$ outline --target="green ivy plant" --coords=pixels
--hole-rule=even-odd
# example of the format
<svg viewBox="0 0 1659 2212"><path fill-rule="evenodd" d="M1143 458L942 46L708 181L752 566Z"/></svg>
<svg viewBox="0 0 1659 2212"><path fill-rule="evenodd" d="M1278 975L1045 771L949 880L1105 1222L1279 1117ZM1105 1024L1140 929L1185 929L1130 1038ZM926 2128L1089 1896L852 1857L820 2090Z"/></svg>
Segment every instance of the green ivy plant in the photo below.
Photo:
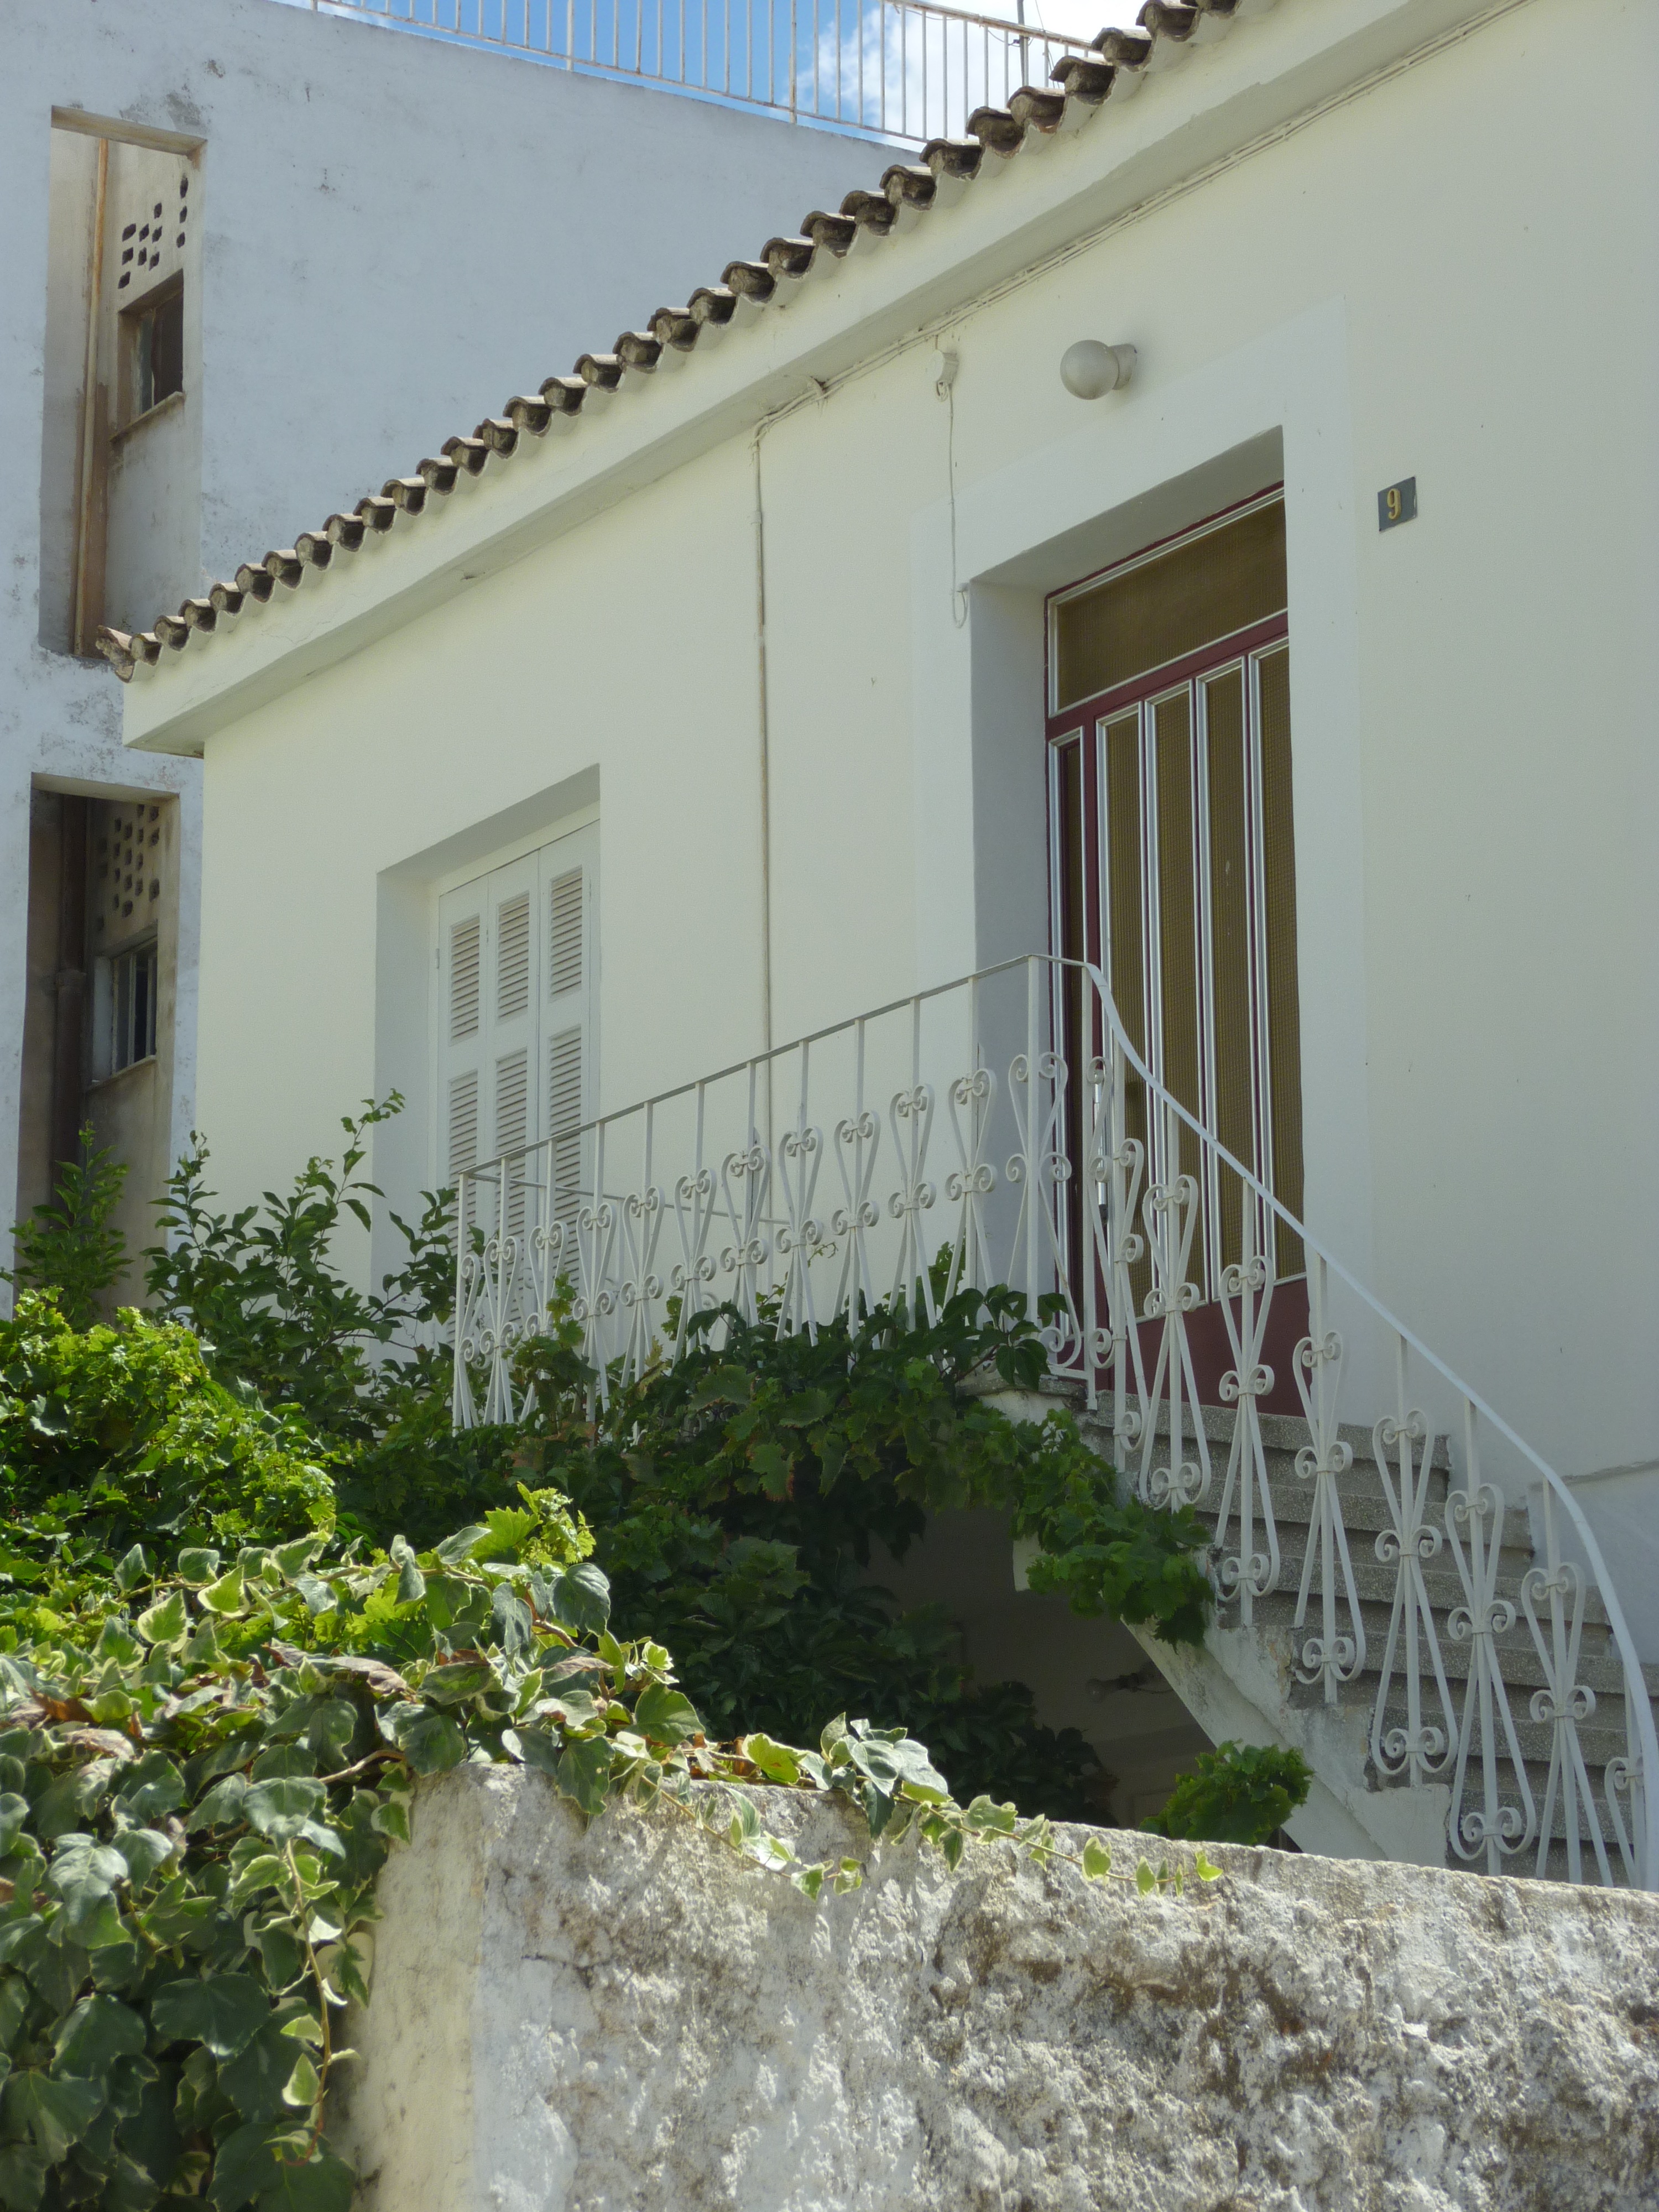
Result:
<svg viewBox="0 0 1659 2212"><path fill-rule="evenodd" d="M534 1767L587 1820L623 1797L692 1822L811 1897L859 1884L859 1861L805 1862L763 1822L753 1784L839 1794L888 1842L914 1830L953 1868L974 1840L1009 1838L1041 1860L1070 1858L1092 1881L1111 1874L1110 1853L1097 1838L1073 1854L1046 1820L982 1797L963 1807L907 1732L836 1717L809 1751L755 1731L726 1741L711 1739L660 1643L617 1638L591 1532L557 1492L529 1490L419 1553L401 1538L367 1559L319 1528L287 1542L185 1546L165 1570L137 1543L113 1559L94 1535L49 1512L24 1518L14 1531L15 1571L0 1592L0 2206L18 2212L88 2204L123 2212L206 2202L218 2212L346 2212L355 2179L324 2130L330 2076L352 2057L339 2039L343 2008L368 2001L358 1940L374 1917L374 1881L394 1839L408 1838L416 1784L471 1759ZM1171 1879L1143 1863L1132 1878L1143 1893Z"/></svg>

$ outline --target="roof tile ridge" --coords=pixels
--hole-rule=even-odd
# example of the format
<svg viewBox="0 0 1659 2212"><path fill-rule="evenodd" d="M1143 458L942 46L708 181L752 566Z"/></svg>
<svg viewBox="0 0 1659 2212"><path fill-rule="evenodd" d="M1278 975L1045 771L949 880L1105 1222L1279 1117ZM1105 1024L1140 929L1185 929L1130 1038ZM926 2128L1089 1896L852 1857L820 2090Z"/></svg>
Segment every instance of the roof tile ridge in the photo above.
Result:
<svg viewBox="0 0 1659 2212"><path fill-rule="evenodd" d="M306 569L328 568L336 552L355 553L389 530L397 516L420 517L432 492L447 496L463 472L477 477L491 459L503 463L523 453L526 433L538 440L610 404L613 397L663 368L674 368L757 318L778 298L780 283L798 282L873 240L902 235L927 215L956 204L986 169L987 154L998 156L990 174L1021 150L1073 132L1094 117L1109 97L1127 97L1154 58L1171 58L1194 39L1228 27L1244 0L1145 0L1136 29L1103 29L1085 52L1069 52L1050 70L1051 86L1022 85L1003 107L981 106L968 118L966 136L928 140L917 161L889 164L875 189L850 191L838 212L811 211L797 234L769 239L758 259L729 262L717 284L696 288L684 307L656 309L645 329L622 333L610 354L583 354L571 375L548 377L535 393L516 393L467 437L452 436L410 476L389 478L381 489L283 548L238 568L234 583L219 582L147 631L130 633L106 625L95 632L94 648L126 683L139 665L155 665L163 643L179 651L196 632L211 633L270 597L276 582L296 588Z"/></svg>

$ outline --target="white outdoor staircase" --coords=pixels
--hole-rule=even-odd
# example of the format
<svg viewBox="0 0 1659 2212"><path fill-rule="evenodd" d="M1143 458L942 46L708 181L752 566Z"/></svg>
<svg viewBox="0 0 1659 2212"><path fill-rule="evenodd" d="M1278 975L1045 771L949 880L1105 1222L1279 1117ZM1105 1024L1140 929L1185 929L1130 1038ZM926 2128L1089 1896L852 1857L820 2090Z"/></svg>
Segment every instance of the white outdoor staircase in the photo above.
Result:
<svg viewBox="0 0 1659 2212"><path fill-rule="evenodd" d="M1236 1593L1221 1598L1203 1647L1170 1647L1141 1627L1131 1631L1210 1737L1299 1749L1316 1773L1309 1803L1290 1828L1304 1849L1334 1855L1515 1871L1570 1881L1626 1879L1616 1841L1609 1848L1607 1810L1592 1818L1584 1793L1621 1772L1630 1735L1624 1667L1597 1591L1584 1589L1573 1682L1595 1705L1571 1725L1534 1715L1533 1700L1548 1696L1559 1671L1537 1646L1522 1597L1528 1574L1543 1571L1523 1505L1503 1510L1496 1559L1486 1553L1492 1600L1506 1610L1483 1641L1496 1677L1484 1685L1492 1711L1480 1713L1483 1658L1468 1626L1474 1616L1450 1534L1472 1565L1466 1511L1446 1517L1457 1480L1443 1440L1422 1484L1421 1524L1443 1540L1420 1565L1417 1667L1407 1655L1397 1544L1374 1431L1346 1425L1338 1431L1353 1462L1335 1485L1365 1648L1351 1672L1308 1663L1310 1638L1324 1645L1314 1482L1296 1470L1309 1438L1305 1422L1265 1413L1259 1418L1279 1568L1271 1589L1251 1596L1249 1621L1227 1567L1239 1559L1237 1497L1223 1527L1224 1474L1237 1414L1232 1407L1205 1407L1200 1416L1216 1467L1210 1494L1194 1508L1210 1535L1212 1577ZM1115 1456L1112 1434L1079 1387L1054 1380L1040 1394L987 1393L1012 1419L1042 1419L1059 1402L1074 1412L1084 1436L1108 1460ZM1514 1729L1496 1773L1496 1820L1485 1802L1477 1747L1499 1717L1500 1694ZM1547 1596L1534 1587L1534 1611L1547 1649L1553 1627ZM1154 1472L1169 1470L1166 1420L1152 1458ZM1426 1726L1437 1733L1414 1765L1406 1750ZM1659 1692L1659 1665L1643 1668L1647 1704ZM1468 1757L1459 1775L1458 1745L1477 1752L1471 1787ZM1023 1583L1031 1547L1020 1547L1015 1576ZM1486 1845L1489 1824L1498 1837L1495 1855ZM1342 1627L1352 1637L1353 1617L1344 1604ZM1460 1834L1448 1817L1457 1804Z"/></svg>
<svg viewBox="0 0 1659 2212"><path fill-rule="evenodd" d="M1139 1059L1098 970L1042 956L913 997L488 1164L462 1178L459 1215L479 1231L458 1254L453 1413L458 1425L515 1418L514 1353L567 1293L603 1392L683 1350L692 1316L726 1304L797 1331L896 1298L938 1307L930 1265L948 1254L943 1291L1009 1285L1039 1328L1049 1371L1040 1394L985 1393L1021 1418L1068 1402L1122 1486L1154 1510L1189 1504L1206 1526L1217 1614L1200 1650L1140 1640L1209 1737L1299 1747L1316 1778L1292 1836L1319 1851L1659 1888L1659 1754L1652 1692L1590 1526L1559 1475L1354 1279Z"/></svg>

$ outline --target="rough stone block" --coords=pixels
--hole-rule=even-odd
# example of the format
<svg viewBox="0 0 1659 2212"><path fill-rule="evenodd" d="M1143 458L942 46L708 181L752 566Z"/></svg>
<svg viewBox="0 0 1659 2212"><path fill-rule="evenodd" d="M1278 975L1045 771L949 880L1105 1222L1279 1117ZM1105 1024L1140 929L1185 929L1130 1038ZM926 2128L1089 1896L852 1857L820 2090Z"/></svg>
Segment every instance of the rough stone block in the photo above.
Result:
<svg viewBox="0 0 1659 2212"><path fill-rule="evenodd" d="M368 2212L1637 2212L1659 2205L1659 1898L1214 1846L1224 1880L1144 1899L1125 1881L1150 1839L1113 1836L1114 1879L1091 1888L1069 1867L1038 1869L1003 1844L970 1851L957 1875L914 1843L875 1852L862 1890L814 1905L665 1809L614 1808L586 1830L539 1774L471 1766L421 1790L413 1838L384 1874L371 2007L350 2028L360 2054L331 2124L363 2175ZM832 1802L769 1791L763 1817L810 1853L870 1853L860 1822Z"/></svg>

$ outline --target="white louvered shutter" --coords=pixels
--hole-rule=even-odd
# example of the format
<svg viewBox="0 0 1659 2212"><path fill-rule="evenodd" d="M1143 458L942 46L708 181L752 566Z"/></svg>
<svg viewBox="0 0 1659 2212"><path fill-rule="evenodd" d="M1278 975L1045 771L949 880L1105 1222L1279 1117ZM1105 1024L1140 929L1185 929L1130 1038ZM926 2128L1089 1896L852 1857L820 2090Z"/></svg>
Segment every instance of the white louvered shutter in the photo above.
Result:
<svg viewBox="0 0 1659 2212"><path fill-rule="evenodd" d="M594 1112L593 919L597 831L589 827L442 896L439 913L439 1172L447 1182L464 1170L553 1137L554 1211L562 1220L573 1220L581 1192L591 1184L580 1128ZM539 1175L543 1163L532 1159L509 1176L501 1226L516 1235L527 1226L524 1174ZM481 1184L469 1209L471 1222L489 1234L498 1226L497 1194L493 1184Z"/></svg>
<svg viewBox="0 0 1659 2212"><path fill-rule="evenodd" d="M441 902L440 955L440 1174L445 1183L453 1183L461 1172L476 1165L487 1151L483 1118L485 1094L483 1079L487 1041L485 885L481 881L452 894ZM469 1206L470 1219L477 1220L477 1206Z"/></svg>
<svg viewBox="0 0 1659 2212"><path fill-rule="evenodd" d="M592 1115L591 958L593 832L562 839L542 853L541 913L546 950L543 1028L545 1130L551 1141L555 1218L569 1223L592 1177L585 1173L580 1124Z"/></svg>
<svg viewBox="0 0 1659 2212"><path fill-rule="evenodd" d="M489 880L493 957L492 963L489 1076L491 1098L492 1156L507 1155L533 1143L540 1134L535 1080L540 963L535 924L538 871L535 855L493 872ZM510 1234L520 1234L524 1225L524 1176L529 1163L517 1160L508 1167L506 1227Z"/></svg>

